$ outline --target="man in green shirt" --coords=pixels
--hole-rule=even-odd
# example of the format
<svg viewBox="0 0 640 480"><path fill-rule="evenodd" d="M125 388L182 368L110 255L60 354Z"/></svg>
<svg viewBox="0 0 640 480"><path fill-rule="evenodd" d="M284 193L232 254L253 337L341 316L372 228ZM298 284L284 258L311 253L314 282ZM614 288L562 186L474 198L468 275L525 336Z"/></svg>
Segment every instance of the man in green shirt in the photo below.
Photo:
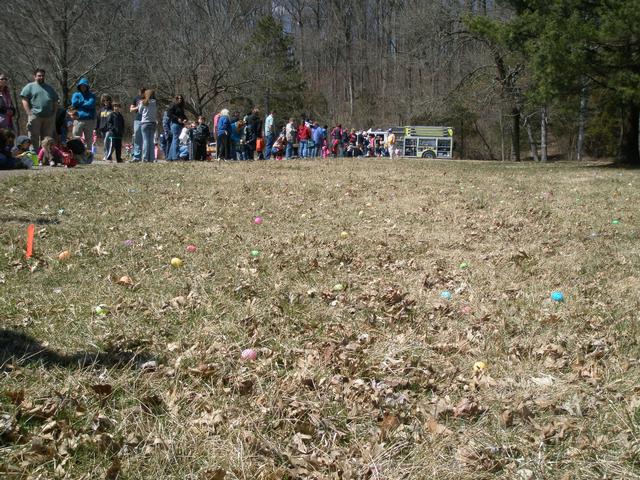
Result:
<svg viewBox="0 0 640 480"><path fill-rule="evenodd" d="M35 70L34 75L34 81L26 85L22 90L20 94L23 106L27 116L27 127L32 144L37 152L41 140L48 136L55 137L55 114L57 110L59 98L53 87L45 83L45 71L40 68Z"/></svg>

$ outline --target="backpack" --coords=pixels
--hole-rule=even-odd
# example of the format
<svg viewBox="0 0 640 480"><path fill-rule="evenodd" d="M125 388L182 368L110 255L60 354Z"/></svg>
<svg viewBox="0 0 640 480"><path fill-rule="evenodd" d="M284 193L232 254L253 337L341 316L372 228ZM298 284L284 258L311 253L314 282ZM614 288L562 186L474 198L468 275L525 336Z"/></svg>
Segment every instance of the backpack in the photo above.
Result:
<svg viewBox="0 0 640 480"><path fill-rule="evenodd" d="M78 163L74 157L73 152L69 149L65 147L61 146L58 147L58 148L62 154L62 162L66 167L70 168L75 167Z"/></svg>

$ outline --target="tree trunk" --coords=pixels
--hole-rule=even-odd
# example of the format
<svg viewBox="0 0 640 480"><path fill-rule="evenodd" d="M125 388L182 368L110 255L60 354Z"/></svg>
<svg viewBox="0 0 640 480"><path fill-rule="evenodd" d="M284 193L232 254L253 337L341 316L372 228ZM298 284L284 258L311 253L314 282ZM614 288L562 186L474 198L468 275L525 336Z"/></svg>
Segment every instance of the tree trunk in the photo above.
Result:
<svg viewBox="0 0 640 480"><path fill-rule="evenodd" d="M460 158L463 159L465 158L464 143L464 117L461 117L460 120Z"/></svg>
<svg viewBox="0 0 640 480"><path fill-rule="evenodd" d="M519 162L521 160L520 151L520 109L516 106L514 106L511 111L512 127L511 157L511 161Z"/></svg>
<svg viewBox="0 0 640 480"><path fill-rule="evenodd" d="M623 106L623 113L621 139L620 152L618 162L631 165L640 165L639 136L640 108L638 104L630 102Z"/></svg>
<svg viewBox="0 0 640 480"><path fill-rule="evenodd" d="M537 146L534 139L532 131L530 121L529 123L528 117L524 122L528 137L530 146L531 154L534 161L538 163L539 159L537 151Z"/></svg>
<svg viewBox="0 0 640 480"><path fill-rule="evenodd" d="M505 162L505 152L504 131L504 123L503 112L501 108L499 118L500 131L501 151L501 161Z"/></svg>
<svg viewBox="0 0 640 480"><path fill-rule="evenodd" d="M548 108L545 104L541 109L541 162L548 162L548 117Z"/></svg>
<svg viewBox="0 0 640 480"><path fill-rule="evenodd" d="M495 160L496 159L494 154L490 145L478 126L477 121L474 120L474 127L476 132L481 139L488 153L491 160Z"/></svg>
<svg viewBox="0 0 640 480"><path fill-rule="evenodd" d="M586 121L588 105L588 87L586 79L583 78L580 96L580 100L578 124L578 134L576 150L577 150L577 160L580 161L583 159L583 154L585 135Z"/></svg>

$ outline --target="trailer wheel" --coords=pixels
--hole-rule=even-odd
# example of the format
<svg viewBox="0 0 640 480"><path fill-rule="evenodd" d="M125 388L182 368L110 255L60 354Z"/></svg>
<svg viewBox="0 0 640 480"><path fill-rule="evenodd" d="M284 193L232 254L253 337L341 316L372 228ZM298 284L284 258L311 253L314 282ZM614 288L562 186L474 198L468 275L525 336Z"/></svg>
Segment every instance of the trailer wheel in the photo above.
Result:
<svg viewBox="0 0 640 480"><path fill-rule="evenodd" d="M422 158L435 159L436 157L434 152L430 150L423 152L422 157Z"/></svg>

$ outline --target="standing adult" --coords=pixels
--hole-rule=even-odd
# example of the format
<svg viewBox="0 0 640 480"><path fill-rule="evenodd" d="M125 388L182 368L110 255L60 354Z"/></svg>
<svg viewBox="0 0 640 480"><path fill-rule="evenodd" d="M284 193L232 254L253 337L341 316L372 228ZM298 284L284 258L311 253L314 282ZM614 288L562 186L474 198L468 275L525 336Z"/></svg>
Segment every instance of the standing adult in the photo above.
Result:
<svg viewBox="0 0 640 480"><path fill-rule="evenodd" d="M222 109L219 116L217 124L218 148L218 158L224 160L232 160L231 143L232 126L228 109Z"/></svg>
<svg viewBox="0 0 640 480"><path fill-rule="evenodd" d="M306 121L303 120L298 128L297 133L298 140L299 144L299 157L304 158L309 156L308 146L309 142L311 139L311 130Z"/></svg>
<svg viewBox="0 0 640 480"><path fill-rule="evenodd" d="M286 144L285 153L285 159L291 159L293 154L293 148L296 141L296 127L293 118L290 118L288 123L286 124L285 131Z"/></svg>
<svg viewBox="0 0 640 480"><path fill-rule="evenodd" d="M256 147L257 139L262 137L262 130L261 125L259 107L254 107L251 113L247 118L247 124L246 129L248 133L246 139L247 158L250 160L253 160Z"/></svg>
<svg viewBox="0 0 640 480"><path fill-rule="evenodd" d="M96 96L90 89L89 81L85 78L81 78L77 84L77 92L74 93L71 99L71 107L76 110L76 117L74 120L72 133L73 137L83 137L85 147L90 147L92 141L93 133L96 127Z"/></svg>
<svg viewBox="0 0 640 480"><path fill-rule="evenodd" d="M142 138L142 152L141 157L143 162L152 162L155 160L154 137L156 131L157 117L157 104L155 96L155 92L151 89L147 89L144 94L143 98L138 104L138 112L141 114L140 127Z"/></svg>
<svg viewBox="0 0 640 480"><path fill-rule="evenodd" d="M391 127L388 131L389 134L387 138L387 143L389 155L391 159L391 160L399 158L397 157L396 144L396 139L395 135L392 130Z"/></svg>
<svg viewBox="0 0 640 480"><path fill-rule="evenodd" d="M138 162L141 160L142 150L142 134L140 126L142 116L138 109L139 102L144 98L146 87L141 87L138 94L131 103L129 109L130 112L135 113L133 125L133 151L132 155L133 157L132 162Z"/></svg>
<svg viewBox="0 0 640 480"><path fill-rule="evenodd" d="M55 134L55 115L59 101L59 97L53 88L45 82L46 73L44 69L39 68L34 71L34 81L26 85L22 90L20 94L23 107L27 116L27 129L33 146L36 150L39 148L41 140L48 136L52 138Z"/></svg>
<svg viewBox="0 0 640 480"><path fill-rule="evenodd" d="M265 151L265 159L270 159L271 149L275 140L275 124L274 126L275 118L275 111L271 110L269 114L265 120L264 130L264 134L266 142Z"/></svg>
<svg viewBox="0 0 640 480"><path fill-rule="evenodd" d="M312 132L312 140L314 144L314 148L313 151L312 156L315 157L319 156L323 147L325 138L325 130L319 125L315 122L314 127L315 127Z"/></svg>
<svg viewBox="0 0 640 480"><path fill-rule="evenodd" d="M176 95L175 101L167 111L170 123L170 130L172 135L171 146L169 150L169 155L167 160L172 161L177 161L180 157L179 153L180 143L180 135L184 126L187 122L184 99L183 95Z"/></svg>
<svg viewBox="0 0 640 480"><path fill-rule="evenodd" d="M0 129L6 129L15 131L13 119L16 112L13 104L11 94L8 83L8 75L0 73Z"/></svg>

